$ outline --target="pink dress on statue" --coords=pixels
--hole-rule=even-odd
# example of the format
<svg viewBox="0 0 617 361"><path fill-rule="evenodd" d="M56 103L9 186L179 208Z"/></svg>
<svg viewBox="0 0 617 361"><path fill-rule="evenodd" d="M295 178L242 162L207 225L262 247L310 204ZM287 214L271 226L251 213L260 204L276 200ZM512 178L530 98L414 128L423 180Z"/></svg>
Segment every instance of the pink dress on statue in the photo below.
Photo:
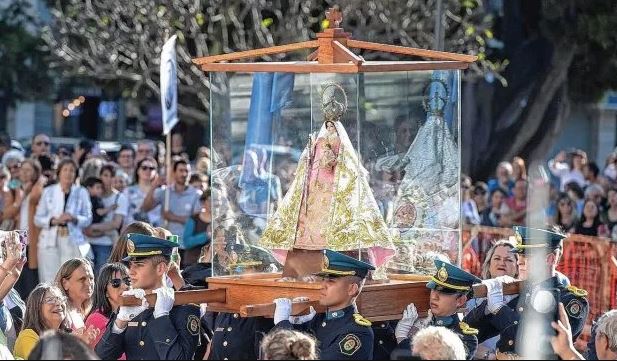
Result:
<svg viewBox="0 0 617 361"><path fill-rule="evenodd" d="M342 124L337 121L329 129L324 122L316 138L311 137L300 158L293 182L274 215L270 217L259 242L261 247L271 250L279 262L285 263L287 252L293 249L309 251L318 251L326 249L357 254L359 250L367 250L368 261L378 268L382 267L384 277L386 263L395 253L393 239L379 210L368 181L368 174L362 165Z"/></svg>
<svg viewBox="0 0 617 361"><path fill-rule="evenodd" d="M329 214L328 210L333 199L335 179L336 161L340 146L340 140L336 137L326 137L318 138L313 148L314 156L310 158L310 171L308 177L308 187L303 195L299 216L295 248L310 250L323 250L327 245L325 237L322 233L325 229L324 225L328 223Z"/></svg>

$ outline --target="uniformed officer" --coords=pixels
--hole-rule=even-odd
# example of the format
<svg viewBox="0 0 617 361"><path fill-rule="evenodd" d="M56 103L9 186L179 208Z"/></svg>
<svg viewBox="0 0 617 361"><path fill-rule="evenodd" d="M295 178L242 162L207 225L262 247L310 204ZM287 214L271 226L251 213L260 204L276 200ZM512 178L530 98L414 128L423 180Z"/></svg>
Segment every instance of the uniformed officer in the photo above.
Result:
<svg viewBox="0 0 617 361"><path fill-rule="evenodd" d="M313 333L319 344L321 359L338 360L352 359L357 360L372 360L374 336L370 322L362 317L356 310L355 300L360 293L369 270L375 270L373 266L337 252L325 249L322 271L316 275L323 278L322 285L322 294L319 301L320 305L326 307L327 313L316 315L313 309L309 315L303 316L291 317L292 300L284 298L275 300L276 306L274 320L276 327L293 328Z"/></svg>
<svg viewBox="0 0 617 361"><path fill-rule="evenodd" d="M518 328L527 317L538 319L547 314L557 314L557 301L564 304L572 329L574 341L582 331L589 311L589 305L586 298L587 292L572 286L565 286L560 280L555 270L562 252L563 235L549 231L515 226L516 247L512 251L519 254L519 278L525 282L518 296L507 303L503 293L503 283L513 280L508 277L499 277L495 279L482 281L487 287L487 299L469 313L465 319L468 324L479 329L479 338L480 342L497 335L501 335L500 339L497 344L497 358L516 358L521 352L521 348L517 346L517 335L522 328ZM544 357L552 357L552 349L548 341L537 340L532 344L537 345L537 351ZM543 269L532 269L530 257L539 257L539 262L533 264L542 264ZM533 284L530 275L538 275L543 274L549 278L535 280ZM548 333L551 329L550 319L544 321ZM549 310L538 311L547 304L551 306ZM560 300L554 300L550 297L558 297Z"/></svg>
<svg viewBox="0 0 617 361"><path fill-rule="evenodd" d="M440 260L434 260L437 272L426 285L431 289L430 296L430 309L428 317L424 319L418 319L418 314L414 304L410 304L403 313L403 317L396 326L395 334L399 343L397 353L407 354L411 353L411 344L413 337L419 330L428 326L440 326L445 327L459 335L465 347L467 359L472 359L478 347L477 330L470 327L465 323L460 321L458 314L458 309L463 308L467 301L473 285L482 282L479 278L447 262Z"/></svg>
<svg viewBox="0 0 617 361"><path fill-rule="evenodd" d="M253 360L258 359L260 342L264 335L271 330L274 325L271 319L260 317L243 318L237 313L216 313L214 316L213 337L210 346L209 360Z"/></svg>
<svg viewBox="0 0 617 361"><path fill-rule="evenodd" d="M374 334L374 343L373 360L388 360L398 344L395 334L395 327L397 323L396 321L383 321L379 322L373 322L372 327Z"/></svg>
<svg viewBox="0 0 617 361"><path fill-rule="evenodd" d="M101 359L117 359L124 353L127 359L149 359L153 360L192 359L198 346L200 330L199 308L194 305L174 306L174 290L165 286L165 280L173 248L178 245L166 240L140 234L129 234L127 243L128 257L123 260L129 263L129 273L134 289L125 292L142 299L142 306L121 306L117 315L112 317L104 334L96 347L96 351ZM154 308L150 308L144 296L150 292L158 294Z"/></svg>

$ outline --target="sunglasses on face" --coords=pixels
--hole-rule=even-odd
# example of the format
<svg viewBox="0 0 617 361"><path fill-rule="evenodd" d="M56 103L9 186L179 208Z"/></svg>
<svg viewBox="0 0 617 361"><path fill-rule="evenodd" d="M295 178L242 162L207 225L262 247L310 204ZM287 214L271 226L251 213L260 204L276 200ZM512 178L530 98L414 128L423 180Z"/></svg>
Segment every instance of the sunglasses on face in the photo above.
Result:
<svg viewBox="0 0 617 361"><path fill-rule="evenodd" d="M113 279L109 282L113 288L119 288L122 284L123 283L128 286L131 286L131 281L129 277L125 277L122 279Z"/></svg>

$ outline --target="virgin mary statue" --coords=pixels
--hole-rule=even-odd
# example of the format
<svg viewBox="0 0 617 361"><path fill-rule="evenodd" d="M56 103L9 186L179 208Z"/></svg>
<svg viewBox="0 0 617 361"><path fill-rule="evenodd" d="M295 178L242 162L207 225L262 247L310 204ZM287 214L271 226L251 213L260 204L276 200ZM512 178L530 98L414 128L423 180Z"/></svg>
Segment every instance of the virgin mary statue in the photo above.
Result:
<svg viewBox="0 0 617 361"><path fill-rule="evenodd" d="M334 83L327 83L323 86L322 103L324 122L316 137L312 135L300 158L294 180L276 212L268 222L260 241L262 246L272 250L281 263L290 249L298 250L319 251L327 248L338 251L367 251L368 261L377 267L384 265L395 253L392 238L380 212L368 183L367 172L361 164L345 129L340 120L347 107L347 103L343 87ZM337 92L344 98L343 102L337 101Z"/></svg>
<svg viewBox="0 0 617 361"><path fill-rule="evenodd" d="M405 171L395 202L395 215L391 226L406 229L411 228L448 229L457 229L459 218L459 155L455 139L450 130L447 117L455 112L452 108L457 96L454 76L450 71L434 71L425 92L424 101L424 106L427 113L427 119L404 157Z"/></svg>

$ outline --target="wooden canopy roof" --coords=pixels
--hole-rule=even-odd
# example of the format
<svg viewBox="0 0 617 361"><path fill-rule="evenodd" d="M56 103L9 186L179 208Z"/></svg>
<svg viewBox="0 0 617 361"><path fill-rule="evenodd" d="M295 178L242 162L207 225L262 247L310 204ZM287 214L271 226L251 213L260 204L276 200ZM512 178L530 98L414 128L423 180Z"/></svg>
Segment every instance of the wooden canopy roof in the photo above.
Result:
<svg viewBox="0 0 617 361"><path fill-rule="evenodd" d="M204 57L193 59L194 63L204 71L213 72L280 72L303 73L353 73L407 71L449 69L467 69L469 64L477 60L477 56L421 49L355 40L351 39L351 35L339 27L343 17L339 10L332 8L325 13L329 23L329 27L317 35L317 40L307 41L258 49ZM240 60L307 49L315 49L305 61L285 62L229 62ZM422 57L429 60L417 61L366 61L349 49L356 49L378 51L402 55Z"/></svg>

